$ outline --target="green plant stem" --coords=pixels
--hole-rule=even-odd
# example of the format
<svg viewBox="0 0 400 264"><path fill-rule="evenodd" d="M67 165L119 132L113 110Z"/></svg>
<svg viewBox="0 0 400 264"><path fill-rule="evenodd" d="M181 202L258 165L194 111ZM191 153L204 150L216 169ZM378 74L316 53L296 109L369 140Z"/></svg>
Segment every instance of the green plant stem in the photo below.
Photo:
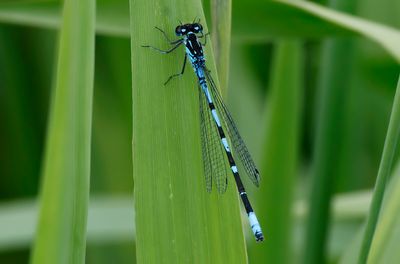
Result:
<svg viewBox="0 0 400 264"><path fill-rule="evenodd" d="M63 19L59 44L56 84L52 100L44 165L40 215L35 243L31 259L31 263L85 263L86 236L86 225L89 191L90 163L91 129L92 101L94 68L95 0L67 0L64 2Z"/></svg>
<svg viewBox="0 0 400 264"><path fill-rule="evenodd" d="M340 169L337 165L342 152L342 143L346 124L345 115L348 102L348 83L345 81L348 80L351 64L351 43L347 40L330 40L325 43L323 50L323 64L327 66L322 69L320 84L320 94L317 98L319 106L317 111L318 115L315 147L310 200L310 211L305 240L306 249L305 247L304 263L323 263L325 257L324 253L330 214L330 202L332 193L334 189L335 181ZM341 79L336 77L341 75Z"/></svg>
<svg viewBox="0 0 400 264"><path fill-rule="evenodd" d="M271 76L271 88L266 105L267 128L264 146L263 160L261 170L262 179L260 187L261 191L256 194L260 203L259 211L261 222L266 234L267 241L272 242L261 245L256 245L251 248L253 260L262 259L267 263L291 263L291 256L286 252L292 252L290 241L293 221L292 214L293 196L298 160L298 153L301 113L303 96L302 89L302 79L303 59L301 46L300 42L286 40L277 43L274 54Z"/></svg>
<svg viewBox="0 0 400 264"><path fill-rule="evenodd" d="M368 256L381 208L383 198L387 181L392 169L393 161L397 149L400 132L400 76L399 78L395 95L388 129L378 173L374 190L372 201L364 235L363 237L361 249L358 261L358 263L362 264L367 262Z"/></svg>
<svg viewBox="0 0 400 264"><path fill-rule="evenodd" d="M322 54L322 65L325 65L321 71L319 83L319 96L317 96L317 124L316 141L314 151L314 161L312 175L310 202L310 211L306 229L305 244L304 263L311 264L324 263L327 238L330 216L330 210L331 196L335 189L336 180L342 171L342 163L340 158L346 153L346 141L347 117L346 113L348 108L350 95L349 89L350 85L349 81L351 74L354 45L350 39L329 39L323 43ZM331 6L337 9L343 9L348 11L353 9L352 4L345 0L332 1Z"/></svg>

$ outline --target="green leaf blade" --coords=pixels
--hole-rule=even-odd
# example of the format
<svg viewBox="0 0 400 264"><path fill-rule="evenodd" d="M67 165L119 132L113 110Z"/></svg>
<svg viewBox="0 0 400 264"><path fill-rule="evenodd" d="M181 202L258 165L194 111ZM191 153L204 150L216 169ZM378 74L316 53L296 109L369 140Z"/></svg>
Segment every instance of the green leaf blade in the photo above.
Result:
<svg viewBox="0 0 400 264"><path fill-rule="evenodd" d="M41 198L41 211L37 234L32 257L32 263L84 263L86 242L86 224L89 190L91 127L92 101L94 64L94 47L95 1L67 0L64 5L63 18L60 41L56 85L51 110L48 132Z"/></svg>
<svg viewBox="0 0 400 264"><path fill-rule="evenodd" d="M154 26L162 28L172 40L177 38L173 37L175 27L179 24L178 19L185 23L192 21L195 17L201 19L205 33L207 29L200 1L188 1L178 0L173 3L165 1L137 1L131 0L131 33L133 96L133 159L135 191L137 262L142 263L159 263L160 259L167 263L245 263L247 259L241 222L237 192L233 177L229 177L228 190L224 195L218 195L215 189L210 195L206 191L201 158L198 95L197 81L189 63L183 76L172 80L167 86L162 86L169 76L181 70L184 54L184 47L179 48L170 54L166 55L140 46L149 44L166 50L170 47L160 32ZM218 84L210 41L205 48L207 64Z"/></svg>
<svg viewBox="0 0 400 264"><path fill-rule="evenodd" d="M298 160L298 150L300 135L300 123L302 103L302 95L301 74L303 67L303 57L300 42L286 40L277 43L272 66L271 77L271 86L266 109L266 117L267 129L265 137L263 158L261 174L262 178L260 190L257 194L258 200L262 202L258 211L263 217L261 223L264 227L268 243L251 248L253 260L262 259L269 263L291 263L290 255L286 253L291 251L290 238L292 227L292 214L291 210L293 204L295 179ZM276 201L279 201L279 207L276 206Z"/></svg>
<svg viewBox="0 0 400 264"><path fill-rule="evenodd" d="M368 263L395 263L400 257L398 249L398 245L400 237L400 228L399 230L400 217L400 166L398 166L391 177L390 183L388 186L382 208L379 221L377 224L375 233L371 245L370 252L368 258Z"/></svg>
<svg viewBox="0 0 400 264"><path fill-rule="evenodd" d="M380 213L387 182L390 174L397 149L400 132L400 77L399 77L392 109L391 115L384 147L375 186L371 205L362 242L358 263L367 263L371 245Z"/></svg>

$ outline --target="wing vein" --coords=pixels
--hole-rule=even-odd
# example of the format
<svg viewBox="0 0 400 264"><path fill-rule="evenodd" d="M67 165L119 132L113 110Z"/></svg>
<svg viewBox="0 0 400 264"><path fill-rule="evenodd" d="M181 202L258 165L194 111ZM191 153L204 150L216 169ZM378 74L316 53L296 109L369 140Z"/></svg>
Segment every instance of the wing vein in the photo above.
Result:
<svg viewBox="0 0 400 264"><path fill-rule="evenodd" d="M207 80L209 84L211 94L214 100L215 105L218 111L222 116L221 116L227 130L234 149L244 167L247 174L254 184L258 187L260 179L259 172L240 134L234 121L217 88L209 71L205 68L205 73Z"/></svg>
<svg viewBox="0 0 400 264"><path fill-rule="evenodd" d="M214 182L219 193L223 193L226 191L227 183L227 161L218 133L216 125L213 120L210 112L208 108L208 104L205 95L200 86L199 87L199 95L200 117L201 138L202 154L204 171L206 183L206 188L209 193L212 189L212 182Z"/></svg>

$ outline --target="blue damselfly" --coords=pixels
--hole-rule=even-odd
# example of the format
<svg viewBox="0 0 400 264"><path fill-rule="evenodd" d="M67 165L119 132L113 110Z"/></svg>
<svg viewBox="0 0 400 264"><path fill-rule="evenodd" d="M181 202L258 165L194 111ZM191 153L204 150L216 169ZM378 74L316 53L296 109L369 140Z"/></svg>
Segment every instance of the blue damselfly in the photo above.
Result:
<svg viewBox="0 0 400 264"><path fill-rule="evenodd" d="M259 173L249 152L240 135L231 115L226 107L209 71L206 66L205 56L202 47L206 45L207 34L203 34L203 27L199 22L194 23L181 24L175 28L175 34L180 38L172 42L164 31L156 27L173 47L168 50L162 50L158 48L150 46L142 46L150 48L162 53L169 53L175 50L183 44L186 49L183 65L181 72L170 76L164 84L166 84L173 78L183 75L188 57L198 79L199 87L200 122L203 164L207 191L211 193L212 187L213 180L219 193L225 193L227 185L227 168L226 164L229 163L230 168L235 180L240 197L246 210L251 228L257 241L263 241L264 237L259 223L251 205L239 174L238 168L233 156L237 156L242 163L247 174L254 184L258 187L260 178ZM234 154L232 154L225 132L227 132L234 149ZM204 38L204 43L199 40Z"/></svg>

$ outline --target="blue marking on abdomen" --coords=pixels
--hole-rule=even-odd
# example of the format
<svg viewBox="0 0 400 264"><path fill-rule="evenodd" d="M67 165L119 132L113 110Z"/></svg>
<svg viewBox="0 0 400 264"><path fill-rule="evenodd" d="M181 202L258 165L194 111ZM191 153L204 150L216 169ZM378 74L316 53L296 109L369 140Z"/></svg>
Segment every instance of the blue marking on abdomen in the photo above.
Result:
<svg viewBox="0 0 400 264"><path fill-rule="evenodd" d="M198 77L200 85L202 89L206 96L207 100L209 104L213 103L209 90L207 84L206 79L204 75L204 71L202 67L200 67L196 69L196 73ZM218 127L221 127L221 125L219 117L217 112L216 109L212 109L211 112L215 122L216 122ZM224 146L225 148L225 143Z"/></svg>

